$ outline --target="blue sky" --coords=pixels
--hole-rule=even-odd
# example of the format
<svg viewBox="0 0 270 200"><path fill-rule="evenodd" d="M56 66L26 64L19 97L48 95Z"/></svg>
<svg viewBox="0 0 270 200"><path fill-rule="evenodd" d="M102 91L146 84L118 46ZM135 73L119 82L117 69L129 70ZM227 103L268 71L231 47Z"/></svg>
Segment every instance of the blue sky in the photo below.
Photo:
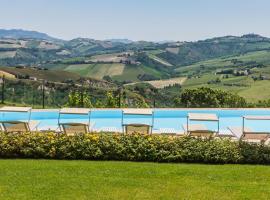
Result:
<svg viewBox="0 0 270 200"><path fill-rule="evenodd" d="M127 38L134 40L146 40L157 41L168 40L191 41L219 36L230 35L240 35L248 33L256 33L270 37L270 25L269 27L270 14L269 10L270 6L270 0L0 0L0 27L5 29L18 28L40 31L59 38L70 39L77 37L85 37L98 39Z"/></svg>

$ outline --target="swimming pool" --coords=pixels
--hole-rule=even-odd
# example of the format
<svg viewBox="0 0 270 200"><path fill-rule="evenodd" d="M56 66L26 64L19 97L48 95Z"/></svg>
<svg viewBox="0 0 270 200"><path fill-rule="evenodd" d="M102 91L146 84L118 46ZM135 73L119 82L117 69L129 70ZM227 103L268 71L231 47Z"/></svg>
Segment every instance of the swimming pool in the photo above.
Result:
<svg viewBox="0 0 270 200"><path fill-rule="evenodd" d="M187 119L186 118L188 113L214 113L220 118L220 130L225 130L229 127L242 127L242 116L251 115L270 116L270 109L154 109L154 119L153 130L172 129L179 131L183 131L182 125L186 123ZM109 130L122 131L122 109L94 109L91 113L91 122L95 125L91 128L96 131ZM59 110L32 110L31 119L40 121L39 130L45 130L49 129L53 130L58 127L58 122ZM270 121L265 120L259 121L253 121L247 120L245 124L254 130L259 131L270 131ZM152 124L152 116L130 115L124 117L124 123L139 123ZM25 113L12 112L10 113L4 112L0 114L1 121L12 120L27 120L27 114ZM61 122L84 122L88 121L88 116L82 115L61 115ZM217 130L217 124L214 122L189 122L194 124L203 123L210 129Z"/></svg>

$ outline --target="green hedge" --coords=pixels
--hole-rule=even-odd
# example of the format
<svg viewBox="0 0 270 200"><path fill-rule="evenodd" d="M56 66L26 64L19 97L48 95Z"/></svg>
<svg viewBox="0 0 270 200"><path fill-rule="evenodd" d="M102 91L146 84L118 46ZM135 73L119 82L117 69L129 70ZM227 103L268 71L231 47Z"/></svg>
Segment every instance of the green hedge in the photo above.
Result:
<svg viewBox="0 0 270 200"><path fill-rule="evenodd" d="M209 163L247 163L266 164L270 163L270 147L261 145L250 144L242 142L233 142L228 139L199 139L188 137L160 136L123 135L119 134L92 134L72 136L61 135L57 135L53 133L42 133L12 134L0 133L0 158L29 158L52 159L70 159L93 160L111 160L134 161L169 162L186 162Z"/></svg>

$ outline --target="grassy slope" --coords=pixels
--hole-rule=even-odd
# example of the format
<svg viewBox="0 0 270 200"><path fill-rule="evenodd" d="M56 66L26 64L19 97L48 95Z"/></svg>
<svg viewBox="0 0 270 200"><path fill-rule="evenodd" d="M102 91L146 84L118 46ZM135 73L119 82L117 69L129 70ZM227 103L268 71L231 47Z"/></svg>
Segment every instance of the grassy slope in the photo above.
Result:
<svg viewBox="0 0 270 200"><path fill-rule="evenodd" d="M148 53L148 56L152 59L166 66L170 67L174 66L173 65L162 59L158 57L154 54Z"/></svg>
<svg viewBox="0 0 270 200"><path fill-rule="evenodd" d="M234 65L230 62L232 59L236 59L240 61L246 62L255 61L258 63L270 64L270 51L255 51L257 52L252 52L242 55L238 56L228 57L213 59L208 60L196 63L192 65L181 67L177 68L176 71L184 73L188 73L187 74L193 71L195 71L201 68L200 66L203 65L205 66L205 69L209 71L219 69L231 68Z"/></svg>
<svg viewBox="0 0 270 200"><path fill-rule="evenodd" d="M118 63L114 63L112 64L86 64L70 65L65 68L65 70L71 72L76 73L82 76L86 77L90 77L100 79L107 75L113 76L122 74L125 66L122 64Z"/></svg>
<svg viewBox="0 0 270 200"><path fill-rule="evenodd" d="M139 79L137 78L139 74L150 74L158 78L160 78L162 75L163 74L154 69L147 67L146 67L142 65L138 66L134 66L126 65L122 75L120 76L116 76L112 77L113 79L122 81L126 80L131 81L139 81Z"/></svg>
<svg viewBox="0 0 270 200"><path fill-rule="evenodd" d="M1 69L2 71L16 75L28 75L31 77L35 77L39 79L43 79L51 81L59 82L64 81L70 79L74 80L78 80L80 77L79 75L65 71L53 70L39 70L28 68L20 69L12 67L0 67L0 71Z"/></svg>
<svg viewBox="0 0 270 200"><path fill-rule="evenodd" d="M167 164L145 163L115 162L68 161L27 160L0 160L0 199L18 199L22 200L27 199L111 199L199 199L217 199L221 200L226 199L270 199L270 168L266 166L232 165L208 165L186 164Z"/></svg>
<svg viewBox="0 0 270 200"><path fill-rule="evenodd" d="M254 81L249 77L242 76L238 77L232 77L227 79L223 79L221 78L221 83L215 84L208 84L206 83L210 80L215 80L216 78L222 77L219 75L208 74L198 78L192 78L185 81L184 84L183 88L194 88L201 87L203 86L212 88L217 89L227 90L228 91L237 93L245 98L250 102L258 102L258 100L265 100L270 99L270 81L268 80L258 81ZM238 85L229 86L223 85L227 83L232 84L236 84ZM242 85L244 86L239 86L238 84Z"/></svg>
<svg viewBox="0 0 270 200"><path fill-rule="evenodd" d="M255 61L258 63L270 64L270 51L258 51L249 53L239 56L223 58L213 59L197 63L189 66L177 68L176 71L180 72L187 75L200 70L203 75L199 78L194 77L187 80L184 84L184 88L195 88L203 86L231 91L231 92L235 92L244 97L251 102L256 102L259 100L270 99L270 81L267 80L263 81L254 81L249 77L231 77L228 79L221 79L221 83L217 84L207 84L207 82L223 76L213 74L216 70L228 68L233 68L233 64L231 62L232 59L236 59L244 62ZM262 74L270 77L270 67L261 68L253 69L254 75L258 76ZM230 86L225 86L226 83L235 84L242 84L246 86L236 86L238 85ZM200 67L204 64L204 68Z"/></svg>

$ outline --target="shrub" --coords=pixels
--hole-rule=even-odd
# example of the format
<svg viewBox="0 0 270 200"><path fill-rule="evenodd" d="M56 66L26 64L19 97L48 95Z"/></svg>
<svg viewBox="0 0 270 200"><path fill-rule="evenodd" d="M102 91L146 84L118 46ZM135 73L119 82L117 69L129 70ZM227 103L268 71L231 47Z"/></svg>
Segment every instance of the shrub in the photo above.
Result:
<svg viewBox="0 0 270 200"><path fill-rule="evenodd" d="M248 105L245 99L236 94L227 92L225 91L208 88L204 87L200 87L202 88L190 89L185 89L181 95L181 103L187 107L237 107L235 108L242 107L247 107Z"/></svg>
<svg viewBox="0 0 270 200"><path fill-rule="evenodd" d="M270 164L270 147L268 146L251 144L243 142L233 142L228 139L204 139L188 137L163 136L159 135L147 135L143 136L139 135L105 134L90 134L71 136L67 136L63 134L59 135L52 133L42 133L37 133L15 134L0 133L0 158L30 158L53 159L69 159L92 160L110 160L133 161L168 162L186 162L209 163L215 163L219 164L228 163L241 163L264 164Z"/></svg>

